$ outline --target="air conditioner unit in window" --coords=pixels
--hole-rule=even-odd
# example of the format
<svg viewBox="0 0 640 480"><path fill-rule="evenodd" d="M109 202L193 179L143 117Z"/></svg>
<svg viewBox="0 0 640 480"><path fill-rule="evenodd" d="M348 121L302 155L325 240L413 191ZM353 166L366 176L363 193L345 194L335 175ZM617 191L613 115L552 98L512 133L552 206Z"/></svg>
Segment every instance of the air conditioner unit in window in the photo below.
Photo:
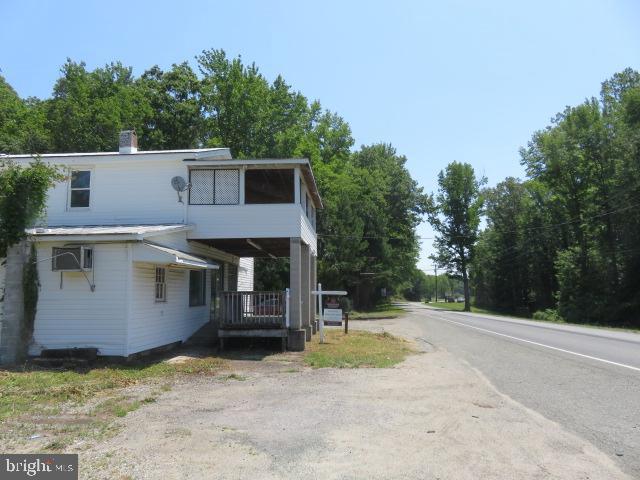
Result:
<svg viewBox="0 0 640 480"><path fill-rule="evenodd" d="M72 246L70 247L54 247L52 254L52 271L84 271L91 270L93 265L93 248L82 246Z"/></svg>

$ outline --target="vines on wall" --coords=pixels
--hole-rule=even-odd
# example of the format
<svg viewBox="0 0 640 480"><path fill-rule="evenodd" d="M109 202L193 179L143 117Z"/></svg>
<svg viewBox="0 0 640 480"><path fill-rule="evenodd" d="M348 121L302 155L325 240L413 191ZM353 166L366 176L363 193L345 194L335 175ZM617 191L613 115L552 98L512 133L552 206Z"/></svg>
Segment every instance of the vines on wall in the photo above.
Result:
<svg viewBox="0 0 640 480"><path fill-rule="evenodd" d="M21 166L10 160L0 162L0 260L6 258L8 249L26 239L26 229L33 226L45 209L48 190L57 182L64 178L58 167L43 163L39 157L35 157L28 166ZM19 345L17 345L17 358L11 358L8 362L23 359L26 355L33 333L38 297L39 282L37 269L35 245L32 244L26 262L22 265L23 273L22 285L23 295L23 308L18 317L11 320L17 323L19 338Z"/></svg>
<svg viewBox="0 0 640 480"><path fill-rule="evenodd" d="M37 252L35 244L31 243L29 254L23 268L23 285L24 307L24 320L21 326L21 349L20 356L26 356L29 343L33 335L35 318L36 314L39 290L40 285L37 264Z"/></svg>
<svg viewBox="0 0 640 480"><path fill-rule="evenodd" d="M22 240L26 237L25 229L32 227L34 223L44 211L48 190L58 181L62 180L63 176L57 167L46 164L37 157L27 167L23 167L11 161L0 162L0 258L5 258L8 249Z"/></svg>

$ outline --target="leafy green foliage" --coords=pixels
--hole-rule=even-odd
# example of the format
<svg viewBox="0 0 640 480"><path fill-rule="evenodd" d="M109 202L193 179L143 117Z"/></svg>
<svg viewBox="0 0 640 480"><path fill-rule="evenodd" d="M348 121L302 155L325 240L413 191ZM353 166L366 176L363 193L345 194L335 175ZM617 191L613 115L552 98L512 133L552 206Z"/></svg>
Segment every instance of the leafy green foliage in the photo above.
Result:
<svg viewBox="0 0 640 480"><path fill-rule="evenodd" d="M37 251L34 243L31 243L29 256L23 270L23 285L24 321L21 325L21 346L24 350L18 354L22 358L26 358L28 346L33 334L40 285L37 264Z"/></svg>
<svg viewBox="0 0 640 480"><path fill-rule="evenodd" d="M142 113L146 113L140 133L140 144L149 150L160 150L190 148L196 148L203 142L204 124L204 119L202 115L201 92L201 82L187 62L178 65L174 64L170 70L164 72L157 65L146 71L135 83L135 88L140 90L149 104L149 108L144 108Z"/></svg>
<svg viewBox="0 0 640 480"><path fill-rule="evenodd" d="M45 127L44 103L32 97L23 101L1 75L0 77L0 153L31 153L44 152L49 149L49 134Z"/></svg>
<svg viewBox="0 0 640 480"><path fill-rule="evenodd" d="M31 226L41 214L45 206L48 189L53 186L55 182L61 180L62 176L56 168L36 159L27 167L21 167L12 162L4 162L0 164L0 258L6 257L7 249L25 238L25 229Z"/></svg>
<svg viewBox="0 0 640 480"><path fill-rule="evenodd" d="M326 207L318 213L319 251L319 279L326 287L346 289L355 296L356 305L366 307L375 304L383 286L391 293L400 292L409 285L406 273L414 271L418 250L415 228L425 210L426 198L405 167L406 160L390 145L381 143L363 147L352 153L354 141L348 123L336 113L324 110L318 101L310 101L279 77L269 82L254 64L245 64L240 57L229 59L223 50L205 50L196 57L196 71L187 63L175 64L166 72L155 65L135 79L131 69L117 62L89 71L84 63L67 60L54 87L52 98L41 101L35 99L21 100L13 89L0 78L0 152L79 152L116 150L120 129L135 129L139 136L139 147L144 150L226 146L236 158L273 158L304 157L310 159ZM256 264L256 286L263 289L280 289L288 284L288 260L261 259Z"/></svg>
<svg viewBox="0 0 640 480"><path fill-rule="evenodd" d="M471 268L475 289L476 305L503 311L526 315L530 315L532 311L553 306L556 288L554 259L548 254L559 248L559 240L555 232L546 227L551 223L558 220L558 209L545 186L537 181L521 182L513 178L508 178L495 187L484 192L487 227L481 234L476 249L476 257Z"/></svg>
<svg viewBox="0 0 640 480"><path fill-rule="evenodd" d="M567 321L581 323L604 323L637 326L640 315L640 162L640 74L628 68L603 83L600 98L592 98L575 107L568 107L556 116L551 126L534 134L526 149L520 154L530 180L508 179L487 192L487 228L481 235L477 249L478 254L472 268L478 304L514 312L553 311Z"/></svg>
<svg viewBox="0 0 640 480"><path fill-rule="evenodd" d="M438 265L456 273L463 279L465 299L465 311L470 311L470 294L468 278L468 269L473 261L478 234L483 201L480 190L481 186L486 180L482 179L478 180L471 165L452 161L438 176L439 190L435 198L431 195L428 213L429 221L438 234L434 243L437 252L433 259Z"/></svg>

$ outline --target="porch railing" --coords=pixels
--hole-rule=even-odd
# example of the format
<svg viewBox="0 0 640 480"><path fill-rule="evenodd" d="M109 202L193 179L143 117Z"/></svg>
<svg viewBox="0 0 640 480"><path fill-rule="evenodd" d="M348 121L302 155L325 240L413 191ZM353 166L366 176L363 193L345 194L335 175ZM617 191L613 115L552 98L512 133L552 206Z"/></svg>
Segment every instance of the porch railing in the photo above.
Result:
<svg viewBox="0 0 640 480"><path fill-rule="evenodd" d="M286 292L279 291L265 292L221 292L221 305L220 328L258 329L263 328L286 328L287 300Z"/></svg>

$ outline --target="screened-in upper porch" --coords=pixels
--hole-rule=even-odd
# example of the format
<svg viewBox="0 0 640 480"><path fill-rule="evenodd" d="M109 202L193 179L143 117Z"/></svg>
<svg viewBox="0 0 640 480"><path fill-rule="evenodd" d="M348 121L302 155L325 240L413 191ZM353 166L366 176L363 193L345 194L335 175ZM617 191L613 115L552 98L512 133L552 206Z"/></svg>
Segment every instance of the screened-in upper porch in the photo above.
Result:
<svg viewBox="0 0 640 480"><path fill-rule="evenodd" d="M196 227L188 236L193 240L216 239L268 239L300 237L315 247L316 214L320 201L312 174L307 161L292 161L302 163L264 164L262 159L251 164L237 165L232 162L219 162L204 165L200 162L193 166L189 165L189 190L186 198L188 223Z"/></svg>

